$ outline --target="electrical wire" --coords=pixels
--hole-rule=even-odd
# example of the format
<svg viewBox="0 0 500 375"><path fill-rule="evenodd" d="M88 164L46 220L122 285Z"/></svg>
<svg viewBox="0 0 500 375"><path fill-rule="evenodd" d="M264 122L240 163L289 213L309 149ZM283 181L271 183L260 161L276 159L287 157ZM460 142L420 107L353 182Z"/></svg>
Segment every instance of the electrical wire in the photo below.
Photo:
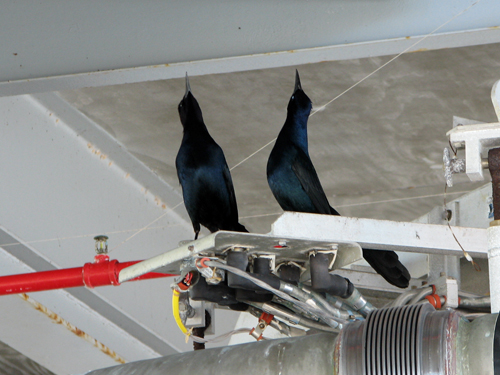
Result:
<svg viewBox="0 0 500 375"><path fill-rule="evenodd" d="M180 316L179 306L179 302L180 292L174 288L172 298L172 310L175 322L184 335L189 335L188 331L183 322Z"/></svg>
<svg viewBox="0 0 500 375"><path fill-rule="evenodd" d="M402 293L394 300L390 302L386 305L383 307L401 306L403 305L417 294L420 291L417 289L412 289L410 290Z"/></svg>
<svg viewBox="0 0 500 375"><path fill-rule="evenodd" d="M212 343L219 342L223 340L232 335L242 333L250 333L251 330L247 328L243 328L231 331L221 335L214 338L208 339L202 338L191 334L191 330L188 330L185 326L180 315L179 302L180 292L174 288L172 298L172 310L175 322L181 331L190 339L196 342L201 343Z"/></svg>
<svg viewBox="0 0 500 375"><path fill-rule="evenodd" d="M411 299L408 303L410 305L415 304L427 296L433 294L433 288L431 287L426 287L428 288L424 288Z"/></svg>
<svg viewBox="0 0 500 375"><path fill-rule="evenodd" d="M247 328L241 328L239 329L230 331L221 335L214 337L216 338L207 339L192 335L189 335L189 338L196 342L201 343L214 343L222 341L235 334L247 333L251 333L251 329Z"/></svg>
<svg viewBox="0 0 500 375"><path fill-rule="evenodd" d="M301 303L296 299L291 297L287 294L279 290L274 288L265 282L250 275L246 272L218 261L210 260L203 263L207 266L216 267L231 272L236 275L247 279L251 281L255 284L263 289L267 290L278 296L283 299L293 303L296 303L307 306L303 306L305 309L310 310L311 306Z"/></svg>
<svg viewBox="0 0 500 375"><path fill-rule="evenodd" d="M340 319L324 309L299 300L289 296L288 294L274 288L261 280L250 275L246 272L218 261L209 260L204 262L205 266L216 267L226 270L251 281L258 286L271 292L281 298L294 304L299 306L306 311L310 312L313 315L317 316L327 324L334 328L340 328L345 322L344 320Z"/></svg>

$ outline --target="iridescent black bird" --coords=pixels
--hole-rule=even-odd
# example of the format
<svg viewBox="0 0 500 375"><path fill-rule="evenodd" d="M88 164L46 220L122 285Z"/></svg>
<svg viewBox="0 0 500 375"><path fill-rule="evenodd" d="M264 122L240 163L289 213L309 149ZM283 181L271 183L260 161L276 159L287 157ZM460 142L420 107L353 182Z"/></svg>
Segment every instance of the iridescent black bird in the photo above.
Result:
<svg viewBox="0 0 500 375"><path fill-rule="evenodd" d="M267 166L267 177L269 185L275 197L283 210L301 212L322 214L339 215L337 211L330 206L308 153L307 122L312 106L312 102L302 89L298 72L296 72L295 88L287 107L287 118L270 155ZM398 255L392 251L363 249L363 255L366 261L382 276L390 283L401 288L409 287L410 273L399 260Z"/></svg>
<svg viewBox="0 0 500 375"><path fill-rule="evenodd" d="M176 167L179 180L182 187L184 202L195 232L196 240L200 231L200 223L212 232L224 230L247 232L244 226L239 224L236 200L231 176L222 150L210 135L203 120L201 108L191 92L188 77L186 73L186 89L185 94L178 106L179 115L183 128L183 139L176 160Z"/></svg>

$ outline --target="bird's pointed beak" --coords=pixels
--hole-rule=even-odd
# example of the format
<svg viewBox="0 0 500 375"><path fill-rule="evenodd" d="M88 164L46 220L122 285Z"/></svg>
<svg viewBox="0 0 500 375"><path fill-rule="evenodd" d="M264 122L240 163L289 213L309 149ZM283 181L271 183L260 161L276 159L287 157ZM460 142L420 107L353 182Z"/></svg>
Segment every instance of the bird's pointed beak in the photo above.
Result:
<svg viewBox="0 0 500 375"><path fill-rule="evenodd" d="M185 79L186 89L184 97L186 97L191 91L189 80L189 78L187 72L186 73Z"/></svg>
<svg viewBox="0 0 500 375"><path fill-rule="evenodd" d="M296 71L296 75L295 84L294 92L300 89L301 90L302 90L299 74L297 69Z"/></svg>

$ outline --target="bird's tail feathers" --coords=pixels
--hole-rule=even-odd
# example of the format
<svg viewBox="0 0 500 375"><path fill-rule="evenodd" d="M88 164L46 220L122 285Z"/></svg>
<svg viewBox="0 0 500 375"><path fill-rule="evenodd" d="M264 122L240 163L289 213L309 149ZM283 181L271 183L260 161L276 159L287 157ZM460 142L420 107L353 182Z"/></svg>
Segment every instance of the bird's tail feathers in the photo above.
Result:
<svg viewBox="0 0 500 375"><path fill-rule="evenodd" d="M236 223L236 225L232 229L233 231L242 232L247 232L247 233L249 232L242 224L238 223Z"/></svg>
<svg viewBox="0 0 500 375"><path fill-rule="evenodd" d="M409 282L411 278L410 274L406 267L400 262L397 254L393 251L381 250L363 249L363 257L371 266L379 274L389 283L400 288L406 288L409 286Z"/></svg>
<svg viewBox="0 0 500 375"><path fill-rule="evenodd" d="M330 213L331 215L335 215L340 216L340 213L332 207L330 205L329 209L330 207Z"/></svg>

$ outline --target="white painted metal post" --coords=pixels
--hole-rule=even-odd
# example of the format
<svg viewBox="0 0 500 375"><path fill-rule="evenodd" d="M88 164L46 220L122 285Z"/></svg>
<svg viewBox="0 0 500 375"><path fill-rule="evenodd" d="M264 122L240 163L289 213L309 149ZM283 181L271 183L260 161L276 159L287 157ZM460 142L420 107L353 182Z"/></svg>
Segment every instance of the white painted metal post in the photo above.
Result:
<svg viewBox="0 0 500 375"><path fill-rule="evenodd" d="M500 80L493 85L491 94L491 98L497 117L500 123Z"/></svg>
<svg viewBox="0 0 500 375"><path fill-rule="evenodd" d="M489 276L491 303L491 313L498 313L500 310L500 220L495 220L490 223L490 226L487 231L488 237L488 254Z"/></svg>

